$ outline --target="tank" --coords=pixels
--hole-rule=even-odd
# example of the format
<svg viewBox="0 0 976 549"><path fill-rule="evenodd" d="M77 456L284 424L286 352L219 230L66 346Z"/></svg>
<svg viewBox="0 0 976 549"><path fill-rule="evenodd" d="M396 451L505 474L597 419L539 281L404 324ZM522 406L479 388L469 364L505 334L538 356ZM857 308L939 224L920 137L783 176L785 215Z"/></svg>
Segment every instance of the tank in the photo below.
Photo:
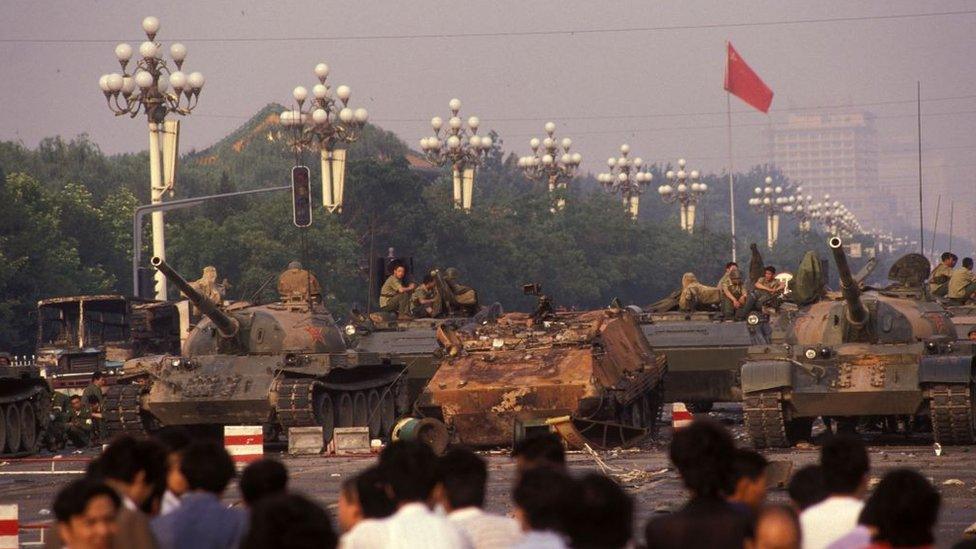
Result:
<svg viewBox="0 0 976 549"><path fill-rule="evenodd" d="M40 368L32 364L15 364L8 353L0 353L0 457L13 457L34 454L37 449L50 420L51 395L47 382L42 378Z"/></svg>
<svg viewBox="0 0 976 549"><path fill-rule="evenodd" d="M108 388L105 400L104 422L110 434L125 432L140 433L169 425L264 425L269 437L293 427L322 426L325 439L330 439L335 427L367 426L372 438L391 431L397 415L407 410L407 394L402 378L405 362L394 353L357 348L324 307L306 295L262 305L239 302L226 306L216 305L195 290L163 260L155 256L151 263L187 296L204 318L192 328L181 353L148 356L127 361L121 382Z"/></svg>
<svg viewBox="0 0 976 549"><path fill-rule="evenodd" d="M785 343L752 350L742 367L743 410L746 429L756 447L787 447L808 436L813 419L818 416L846 418L884 418L888 425L912 424L918 416L930 415L935 440L942 444L971 444L973 440L973 412L971 399L973 368L973 344L957 341L956 330L946 310L928 297L924 284L930 264L920 254L909 254L896 261L888 275L894 284L882 289L862 288L852 274L840 239L835 237L828 241L839 275L841 291L799 309L789 329Z"/></svg>
<svg viewBox="0 0 976 549"><path fill-rule="evenodd" d="M533 429L557 430L576 447L586 443L598 449L632 444L654 430L662 401L662 381L667 366L664 354L655 353L642 335L635 315L626 309L616 308L584 312L554 312L550 300L539 294L539 305L534 313L510 313L482 319L459 328L443 325L438 334L446 356L416 405L417 417L433 421L442 421L451 442L474 447L509 446ZM529 293L538 294L539 285L527 285Z"/></svg>

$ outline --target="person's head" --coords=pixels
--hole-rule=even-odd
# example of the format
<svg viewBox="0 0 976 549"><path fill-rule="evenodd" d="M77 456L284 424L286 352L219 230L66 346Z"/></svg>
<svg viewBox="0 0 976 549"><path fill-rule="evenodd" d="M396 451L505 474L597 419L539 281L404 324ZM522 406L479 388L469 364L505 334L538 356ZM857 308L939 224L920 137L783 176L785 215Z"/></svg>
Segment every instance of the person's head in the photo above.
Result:
<svg viewBox="0 0 976 549"><path fill-rule="evenodd" d="M731 493L733 472L732 463L735 452L735 446L732 438L726 429L716 422L708 419L696 419L688 426L679 430L673 435L670 451L670 458L678 470L686 487L697 497L721 498Z"/></svg>
<svg viewBox="0 0 976 549"><path fill-rule="evenodd" d="M186 480L189 490L207 492L218 495L222 494L231 480L236 474L234 463L224 447L220 443L209 441L199 441L190 444L181 452L179 460L180 471Z"/></svg>
<svg viewBox="0 0 976 549"><path fill-rule="evenodd" d="M422 281L423 286L428 290L432 289L435 285L435 279L432 274L428 273L424 277Z"/></svg>
<svg viewBox="0 0 976 549"><path fill-rule="evenodd" d="M303 268L302 263L298 261L291 261L288 265L287 269L292 270L302 269Z"/></svg>
<svg viewBox="0 0 976 549"><path fill-rule="evenodd" d="M941 256L941 262L947 265L947 266L954 267L958 259L956 255L950 252L944 252Z"/></svg>
<svg viewBox="0 0 976 549"><path fill-rule="evenodd" d="M820 460L825 491L830 495L851 495L860 496L866 488L868 473L870 466L867 450L862 440L855 435L839 434L829 438L822 446Z"/></svg>
<svg viewBox="0 0 976 549"><path fill-rule="evenodd" d="M82 410L82 398L78 395L72 395L70 398L70 405L72 409L76 412Z"/></svg>
<svg viewBox="0 0 976 549"><path fill-rule="evenodd" d="M763 274L766 281L772 281L776 274L776 268L773 266L766 266L764 269Z"/></svg>
<svg viewBox="0 0 976 549"><path fill-rule="evenodd" d="M106 482L131 500L138 506L142 506L154 496L161 496L165 488L167 469L167 457L165 448L156 441L149 439L137 440L129 435L123 435L113 440L95 462L92 471Z"/></svg>
<svg viewBox="0 0 976 549"><path fill-rule="evenodd" d="M340 528L344 531L348 531L359 522L364 519L379 519L392 515L395 510L395 505L387 493L385 480L377 465L364 470L354 477L350 478L343 482L340 488L340 495L338 503L338 517Z"/></svg>
<svg viewBox="0 0 976 549"><path fill-rule="evenodd" d="M158 432L155 437L167 450L167 467L166 488L176 496L181 496L189 490L188 484L180 469L180 454L191 442L190 436L185 429L178 427L167 427Z"/></svg>
<svg viewBox="0 0 976 549"><path fill-rule="evenodd" d="M436 498L444 507L448 511L471 507L481 508L484 504L486 487L488 475L487 466L484 460L473 452L462 448L457 448L449 451L438 458L437 469L437 485L435 489Z"/></svg>
<svg viewBox="0 0 976 549"><path fill-rule="evenodd" d="M732 461L733 477L733 491L730 500L747 505L754 511L758 511L765 501L767 490L767 482L766 469L769 463L762 455L753 450L740 448L736 450Z"/></svg>
<svg viewBox="0 0 976 549"><path fill-rule="evenodd" d="M742 277L738 270L733 270L730 274L729 280L734 284L741 284L742 282Z"/></svg>
<svg viewBox="0 0 976 549"><path fill-rule="evenodd" d="M454 267L448 267L445 271L444 275L444 279L448 281L455 281L460 278L460 273L458 269Z"/></svg>
<svg viewBox="0 0 976 549"><path fill-rule="evenodd" d="M337 545L337 536L328 515L320 506L303 496L295 494L278 494L261 500L251 509L249 529L241 545L241 549L263 549L269 547L284 549L334 549Z"/></svg>
<svg viewBox="0 0 976 549"><path fill-rule="evenodd" d="M91 378L91 382L97 386L101 387L106 386L107 380L104 376L103 372L99 371L93 371Z"/></svg>
<svg viewBox="0 0 976 549"><path fill-rule="evenodd" d="M379 457L379 466L386 481L391 498L399 506L412 502L428 502L436 482L436 466L437 458L433 451L428 445L418 441L396 441L384 448Z"/></svg>
<svg viewBox="0 0 976 549"><path fill-rule="evenodd" d="M582 477L577 483L579 497L573 517L568 529L573 548L623 548L630 542L633 535L633 526L634 504L632 499L614 480L597 473L591 473Z"/></svg>
<svg viewBox="0 0 976 549"><path fill-rule="evenodd" d="M406 267L401 264L397 264L393 269L393 274L396 278L401 280L405 277L406 273Z"/></svg>
<svg viewBox="0 0 976 549"><path fill-rule="evenodd" d="M562 471L548 467L537 467L521 473L513 491L513 499L515 506L515 516L524 531L544 531L549 530L568 534L568 523L575 513L573 507L579 500L579 493L577 483Z"/></svg>
<svg viewBox="0 0 976 549"><path fill-rule="evenodd" d="M516 462L516 467L519 472L523 472L529 469L541 466L561 469L565 468L565 451L561 439L553 433L546 433L529 436L517 442L513 449L512 456Z"/></svg>
<svg viewBox="0 0 976 549"><path fill-rule="evenodd" d="M725 271L727 272L738 269L738 266L736 262L732 261L729 262L725 264Z"/></svg>
<svg viewBox="0 0 976 549"><path fill-rule="evenodd" d="M216 268L213 266L205 266L203 270L202 277L204 280L211 283L216 282L218 274Z"/></svg>
<svg viewBox="0 0 976 549"><path fill-rule="evenodd" d="M91 479L83 479L72 482L62 489L54 499L53 510L57 524L57 531L64 546L73 549L103 549L112 547L118 529L116 519L121 504L120 499L114 490L105 484Z"/></svg>
<svg viewBox="0 0 976 549"><path fill-rule="evenodd" d="M963 268L967 269L968 270L972 270L973 268L974 263L972 258L971 257L967 257L963 259L962 264Z"/></svg>
<svg viewBox="0 0 976 549"><path fill-rule="evenodd" d="M745 545L753 549L799 549L801 545L801 533L799 520L796 512L791 507L784 505L772 505L761 508L755 522L754 538L750 544Z"/></svg>
<svg viewBox="0 0 976 549"><path fill-rule="evenodd" d="M248 465L243 471L239 482L239 486L244 502L248 507L252 507L263 498L286 492L288 480L288 471L281 462L271 459L262 459Z"/></svg>
<svg viewBox="0 0 976 549"><path fill-rule="evenodd" d="M800 513L807 508L824 500L827 496L823 481L822 467L818 465L807 465L796 471L792 476L788 484L787 489L791 502Z"/></svg>
<svg viewBox="0 0 976 549"><path fill-rule="evenodd" d="M973 329L970 329L967 335L967 338L971 341L976 341L976 328L971 328Z"/></svg>
<svg viewBox="0 0 976 549"><path fill-rule="evenodd" d="M872 509L868 521L877 529L871 541L886 543L893 547L913 547L928 546L934 543L933 530L937 521L941 500L939 493L924 476L910 469L897 469L885 475L875 489L865 506L865 510Z"/></svg>

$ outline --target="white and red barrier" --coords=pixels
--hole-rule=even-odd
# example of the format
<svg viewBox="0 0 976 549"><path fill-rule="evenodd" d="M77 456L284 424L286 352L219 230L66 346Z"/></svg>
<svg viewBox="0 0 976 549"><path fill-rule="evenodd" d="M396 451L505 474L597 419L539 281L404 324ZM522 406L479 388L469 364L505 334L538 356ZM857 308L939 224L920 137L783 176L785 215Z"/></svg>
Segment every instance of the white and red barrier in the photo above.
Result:
<svg viewBox="0 0 976 549"><path fill-rule="evenodd" d="M19 532L18 505L14 504L5 504L0 506L0 549L17 549L19 546Z"/></svg>
<svg viewBox="0 0 976 549"><path fill-rule="evenodd" d="M677 430L687 426L692 422L694 418L691 412L687 408L685 404L681 402L676 402L672 404L672 426L674 430Z"/></svg>
<svg viewBox="0 0 976 549"><path fill-rule="evenodd" d="M224 426L224 447L237 465L245 465L263 458L263 426Z"/></svg>

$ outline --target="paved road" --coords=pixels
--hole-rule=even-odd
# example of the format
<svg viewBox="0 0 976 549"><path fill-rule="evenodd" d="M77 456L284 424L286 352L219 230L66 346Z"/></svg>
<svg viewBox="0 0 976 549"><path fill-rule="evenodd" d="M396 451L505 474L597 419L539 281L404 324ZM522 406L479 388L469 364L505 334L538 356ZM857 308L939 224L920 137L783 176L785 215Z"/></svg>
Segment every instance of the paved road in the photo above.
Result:
<svg viewBox="0 0 976 549"><path fill-rule="evenodd" d="M886 472L901 467L915 467L928 475L943 494L943 507L938 533L938 546L949 547L976 518L976 447L947 447L941 456L936 456L929 441L921 436L913 440L871 440L872 479L876 480ZM620 475L628 489L637 500L637 524L639 532L650 515L668 512L680 506L685 496L676 472L670 469L665 444L652 444L639 450L613 452L599 457L610 472ZM11 460L0 463L0 503L19 503L22 523L50 520L50 502L58 487L79 474L51 474L52 460L43 461L29 460ZM315 498L334 512L340 482L375 462L374 456L318 457L293 457L271 451L289 467L293 487ZM515 468L506 453L487 452L490 477L487 506L493 511L505 513L512 511L509 494ZM769 460L791 464L794 469L816 462L818 454L815 448L765 452ZM592 455L572 452L569 457L570 467L574 473L601 469L601 465ZM85 462L55 460L54 471L79 471L84 469ZM771 491L771 500L785 501L786 495L782 488ZM239 497L235 485L226 496L228 503L236 502ZM719 413L718 418L733 422L734 414ZM85 455L64 455L70 459L86 459ZM744 438L738 428L732 428L738 440ZM666 429L661 438L666 441L670 436Z"/></svg>

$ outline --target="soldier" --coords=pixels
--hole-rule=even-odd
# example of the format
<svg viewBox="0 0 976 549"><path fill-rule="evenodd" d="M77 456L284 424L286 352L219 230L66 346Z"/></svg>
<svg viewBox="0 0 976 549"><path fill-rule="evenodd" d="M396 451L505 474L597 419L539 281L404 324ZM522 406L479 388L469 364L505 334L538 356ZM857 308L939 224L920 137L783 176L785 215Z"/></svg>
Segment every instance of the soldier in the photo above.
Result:
<svg viewBox="0 0 976 549"><path fill-rule="evenodd" d="M452 296L446 296L452 303L458 305L465 314L472 315L476 313L478 308L478 300L477 293L473 288L460 284L458 280L460 276L459 270L453 267L445 269L444 280L451 292Z"/></svg>
<svg viewBox="0 0 976 549"><path fill-rule="evenodd" d="M301 263L293 260L288 266L287 270L280 275L277 288L282 302L304 302L310 300L316 303L321 302L321 287L315 275L304 269Z"/></svg>
<svg viewBox="0 0 976 549"><path fill-rule="evenodd" d="M976 275L972 271L974 262L972 258L967 257L963 259L962 267L954 270L951 275L947 284L946 298L952 305L965 305L976 290Z"/></svg>
<svg viewBox="0 0 976 549"><path fill-rule="evenodd" d="M725 270L717 285L718 288L724 288L729 282L730 276L733 271L738 272L738 266L736 262L728 262L725 266Z"/></svg>
<svg viewBox="0 0 976 549"><path fill-rule="evenodd" d="M70 398L70 407L65 417L66 431L67 439L75 446L81 448L86 448L90 446L92 441L93 427L93 423L90 409L82 402L82 397L75 395Z"/></svg>
<svg viewBox="0 0 976 549"><path fill-rule="evenodd" d="M419 318L426 317L435 318L441 314L441 300L436 287L436 282L433 274L427 274L418 288L414 290L411 296L411 307L413 316Z"/></svg>
<svg viewBox="0 0 976 549"><path fill-rule="evenodd" d="M744 320L747 314L754 310L760 310L767 305L771 305L774 300L782 295L785 288L782 282L775 278L776 270L774 266L766 266L763 273L763 277L756 281L754 285L754 289L749 293L749 297L744 306L737 311L736 320Z"/></svg>
<svg viewBox="0 0 976 549"><path fill-rule="evenodd" d="M694 273L688 272L682 276L682 290L679 300L679 308L684 311L693 311L707 308L713 306L720 306L722 299L722 293L719 288L704 285L700 283Z"/></svg>
<svg viewBox="0 0 976 549"><path fill-rule="evenodd" d="M734 319L738 310L745 306L748 299L748 294L743 286L741 274L735 268L729 275L727 283L721 287L723 294L722 307L723 319L730 320Z"/></svg>
<svg viewBox="0 0 976 549"><path fill-rule="evenodd" d="M218 276L217 269L213 266L204 266L202 277L196 281L190 282L191 286L215 304L220 304L223 300L223 295L226 288L226 279L223 284L216 281Z"/></svg>
<svg viewBox="0 0 976 549"><path fill-rule="evenodd" d="M416 289L416 284L412 283L408 284L404 284L404 279L406 275L406 267L401 264L397 264L393 269L392 273L384 283L380 291L379 304L382 311L391 312L396 312L399 319L406 320L412 318L410 314L411 310L411 292Z"/></svg>
<svg viewBox="0 0 976 549"><path fill-rule="evenodd" d="M104 394L103 387L108 383L101 371L93 372L91 381L82 394L83 403L89 408L93 420L95 438L98 439L102 434L102 407L104 399Z"/></svg>
<svg viewBox="0 0 976 549"><path fill-rule="evenodd" d="M70 407L70 402L68 396L63 393L56 391L52 391L51 396L50 420L45 435L45 444L49 451L53 452L59 450L65 446L66 427L65 420Z"/></svg>
<svg viewBox="0 0 976 549"><path fill-rule="evenodd" d="M932 295L940 297L944 297L948 290L948 282L952 274L952 271L958 261L958 257L954 254L950 252L944 252L941 256L941 262L932 271L929 281L929 290Z"/></svg>

